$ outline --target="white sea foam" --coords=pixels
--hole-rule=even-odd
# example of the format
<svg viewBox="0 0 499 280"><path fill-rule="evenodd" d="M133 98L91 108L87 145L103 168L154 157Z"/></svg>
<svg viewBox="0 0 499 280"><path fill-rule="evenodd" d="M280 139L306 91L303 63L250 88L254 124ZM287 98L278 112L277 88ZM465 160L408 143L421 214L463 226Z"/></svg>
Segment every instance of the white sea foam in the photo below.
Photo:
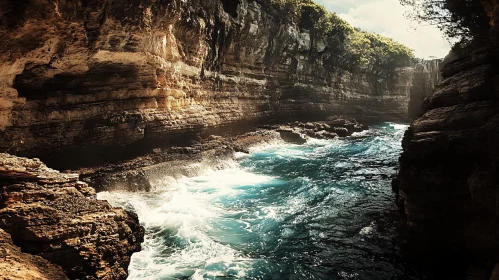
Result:
<svg viewBox="0 0 499 280"><path fill-rule="evenodd" d="M224 276L235 260L241 260L243 256L229 245L212 238L207 233L216 229L214 221L221 220L230 210L219 207L219 199L237 195L241 191L237 186L258 185L275 180L273 177L251 173L237 168L214 170L209 168L204 171L203 175L190 178L184 177L174 180L164 180L165 185L158 187L156 192L148 193L103 192L98 194L98 198L108 200L111 204L123 206L137 213L140 218L141 223L146 229L145 241L142 246L142 251L133 255L128 279L150 279L175 278L189 276L193 279L203 279L203 273L209 272L210 276ZM241 222L243 230L251 231L249 224ZM240 267L234 271L244 276L244 271ZM266 215L272 215L270 210Z"/></svg>
<svg viewBox="0 0 499 280"><path fill-rule="evenodd" d="M376 225L375 226L375 222L371 222L370 225L363 228L359 231L359 234L362 235L369 235L373 233L371 232L373 232Z"/></svg>
<svg viewBox="0 0 499 280"><path fill-rule="evenodd" d="M129 279L212 279L216 277L227 277L257 279L251 275L257 267L267 266L266 260L248 256L248 246L260 246L274 242L273 238L286 239L291 238L298 232L294 225L306 223L311 228L309 232L313 238L326 239L329 233L321 228L326 225L318 223L309 223L311 207L315 207L314 219L328 219L337 215L340 210L331 206L329 202L334 201L339 204L350 195L347 190L337 189L328 194L305 175L299 175L292 179L300 187L290 190L285 196L280 193L280 185L289 187L288 183L278 178L251 172L253 165L246 169L242 168L248 160L261 164L258 160L271 161L278 159L282 162L306 159L323 156L332 149L340 149L348 142L344 139L326 140L311 139L304 145L296 145L277 140L269 142L250 148L251 154L235 153L234 158L212 164L208 161L187 166L189 177L181 176L160 178L154 182L154 191L149 193L104 192L98 194L98 198L108 200L111 204L125 207L137 213L142 224L146 229L146 236L141 251L133 255L129 271ZM375 230L375 225L371 224L361 229L358 233L363 236L371 235ZM308 202L311 196L321 197L327 195L323 201L311 206ZM340 162L331 164L338 168L348 168L347 164ZM395 125L396 133L403 133L401 126ZM266 193L268 186L272 186L272 192ZM385 142L373 136L374 141ZM380 151L378 146L372 153ZM256 245L249 245L252 241Z"/></svg>
<svg viewBox="0 0 499 280"><path fill-rule="evenodd" d="M402 124L390 123L388 124L396 130L406 130L409 126L410 125Z"/></svg>

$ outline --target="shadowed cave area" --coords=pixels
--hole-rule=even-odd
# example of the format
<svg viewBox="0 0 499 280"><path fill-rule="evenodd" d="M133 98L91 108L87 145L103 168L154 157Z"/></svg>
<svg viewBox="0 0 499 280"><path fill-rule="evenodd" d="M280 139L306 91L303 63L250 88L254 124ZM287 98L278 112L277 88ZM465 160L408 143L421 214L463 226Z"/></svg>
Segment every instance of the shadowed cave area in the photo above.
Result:
<svg viewBox="0 0 499 280"><path fill-rule="evenodd" d="M49 66L43 66L35 67L25 71L21 74L16 76L13 86L18 92L19 96L24 97L28 100L43 100L50 96L59 96L62 98L66 95L88 95L94 93L100 93L121 88L121 84L125 83L130 85L130 90L133 90L135 85L138 89L147 87L147 85L137 84L139 69L132 65L114 64L97 64L81 74L71 74L65 73L57 74L47 79L45 76L51 70Z"/></svg>
<svg viewBox="0 0 499 280"><path fill-rule="evenodd" d="M237 18L238 16L237 10L239 5L239 0L232 1L228 0L222 0L223 7L225 11L226 12L232 16L232 17Z"/></svg>

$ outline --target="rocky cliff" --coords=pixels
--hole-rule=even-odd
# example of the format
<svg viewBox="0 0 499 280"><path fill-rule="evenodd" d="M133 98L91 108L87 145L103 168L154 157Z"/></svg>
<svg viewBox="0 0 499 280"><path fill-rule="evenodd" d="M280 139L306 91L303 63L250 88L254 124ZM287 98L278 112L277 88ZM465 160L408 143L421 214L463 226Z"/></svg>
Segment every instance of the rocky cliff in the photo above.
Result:
<svg viewBox="0 0 499 280"><path fill-rule="evenodd" d="M499 6L493 1L484 1L491 17L491 39L485 48L477 49L472 53L464 56L450 55L444 62L442 73L444 80L424 102L422 116L412 123L403 140L403 153L400 160L401 168L394 186L398 189L398 202L405 214L407 227L417 234L419 238L423 236L428 238L433 249L450 248L450 252L460 252L464 262L474 267L480 267L490 272L495 263L499 262L499 224L497 218L499 207L499 148L498 144L499 128L498 78L499 73L496 23L499 18Z"/></svg>
<svg viewBox="0 0 499 280"><path fill-rule="evenodd" d="M333 71L325 64L325 58L333 52L334 47L291 20L284 19L264 0L187 0L132 0L80 1L50 0L1 1L0 41L0 150L27 156L43 156L44 160L63 162L63 157L47 156L56 150L71 159L104 158L125 154L126 150L115 148L134 144L133 151L154 141L175 141L180 134L182 139L205 128L243 121L279 119L308 118L338 114L356 115L361 118L389 120L406 119L412 73L410 68L401 69L391 79L375 79L368 73Z"/></svg>
<svg viewBox="0 0 499 280"><path fill-rule="evenodd" d="M64 174L48 168L38 160L17 157L0 153L0 278L11 279L67 279L65 275L71 279L107 279L111 280L126 279L131 255L140 250L144 235L144 229L139 225L137 216L120 208L115 208L105 201L98 201L95 196L95 190L78 180L78 174ZM23 253L13 243L21 248Z"/></svg>

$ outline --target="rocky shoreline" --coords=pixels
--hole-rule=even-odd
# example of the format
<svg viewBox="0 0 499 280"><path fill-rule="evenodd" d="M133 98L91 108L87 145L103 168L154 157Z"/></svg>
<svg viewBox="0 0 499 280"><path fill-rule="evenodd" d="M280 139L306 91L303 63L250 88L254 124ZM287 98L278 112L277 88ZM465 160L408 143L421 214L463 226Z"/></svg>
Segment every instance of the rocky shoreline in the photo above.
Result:
<svg viewBox="0 0 499 280"><path fill-rule="evenodd" d="M96 199L95 190L78 180L78 174L64 174L49 168L37 159L21 158L2 153L0 159L0 247L10 251L0 253L1 262L0 266L18 267L32 279L65 279L61 271L70 279L106 279L113 280L126 279L131 255L140 250L144 235L144 229L139 224L138 217L134 214L119 208L112 207L109 203ZM17 279L22 276L18 271L10 269L1 272L4 279ZM30 271L38 273L41 278L34 277ZM22 254L13 244L21 248ZM41 257L30 256L26 254L36 255Z"/></svg>
<svg viewBox="0 0 499 280"><path fill-rule="evenodd" d="M208 135L204 137L199 137L195 143L184 146L170 146L163 148L156 148L151 152L128 160L85 168L74 169L69 172L79 173L82 180L98 191L124 190L131 191L150 191L155 181L167 176L174 178L181 176L195 176L196 170L189 167L194 164L199 164L216 168L222 168L227 159L233 158L235 152L249 153L249 148L262 143L276 141L283 141L301 145L306 142L308 138L331 139L338 137L345 137L369 128L352 118L333 116L324 121L306 122L296 122L273 125L261 125L249 132L235 136L219 135Z"/></svg>
<svg viewBox="0 0 499 280"><path fill-rule="evenodd" d="M333 117L325 121L311 122L294 122L281 125L263 126L254 131L231 137L212 135L201 139L193 145L154 149L152 153L114 164L109 164L62 173L49 168L37 159L22 158L3 153L0 158L0 247L9 248L9 253L0 256L4 260L2 265L22 268L27 273L39 273L42 279L122 279L126 279L131 255L139 250L144 236L144 230L140 225L136 215L120 208L114 208L105 201L96 200L96 191L151 191L156 181L168 176L194 176L196 171L189 167L195 164L204 164L216 168L221 168L226 160L233 157L235 152L248 153L250 147L261 143L277 141L297 142L289 139L289 134L306 142L308 138L330 139L348 136L368 128L352 119L340 117ZM6 271L5 279L17 279L15 268ZM22 254L16 246L20 247Z"/></svg>

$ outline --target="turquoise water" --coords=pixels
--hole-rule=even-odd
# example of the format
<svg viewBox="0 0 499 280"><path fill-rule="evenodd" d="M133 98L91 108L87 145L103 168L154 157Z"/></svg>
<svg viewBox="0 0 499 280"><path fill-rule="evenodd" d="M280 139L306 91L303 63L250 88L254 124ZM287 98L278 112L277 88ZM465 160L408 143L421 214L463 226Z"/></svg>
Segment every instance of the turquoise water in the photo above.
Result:
<svg viewBox="0 0 499 280"><path fill-rule="evenodd" d="M147 233L142 252L133 254L129 279L421 279L421 275L404 261L396 234L398 219L389 177L394 174L401 149L400 144L406 125L385 124L345 139L327 140L312 140L301 146L282 143L275 143L253 148L250 155L236 154L236 159L226 163L225 168L216 171L206 167L200 176L175 180L168 178L156 184L156 191L149 193L100 193L99 198L108 200L115 205L123 206L137 213Z"/></svg>

